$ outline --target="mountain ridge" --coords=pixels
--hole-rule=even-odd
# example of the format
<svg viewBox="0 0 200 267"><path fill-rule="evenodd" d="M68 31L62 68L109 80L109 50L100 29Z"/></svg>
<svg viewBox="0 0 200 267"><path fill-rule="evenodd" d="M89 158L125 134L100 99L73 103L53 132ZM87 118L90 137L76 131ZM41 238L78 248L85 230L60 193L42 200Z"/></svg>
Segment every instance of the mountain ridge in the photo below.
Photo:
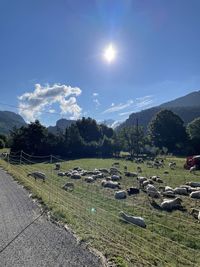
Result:
<svg viewBox="0 0 200 267"><path fill-rule="evenodd" d="M130 114L128 119L117 127L117 130L129 126L136 125L136 119L138 119L140 127L141 126L143 126L145 131L147 131L147 128L149 123L154 116L160 111L164 109L166 109L170 110L180 116L186 125L193 120L198 117L200 117L200 91L195 91L193 92L162 104L158 106L153 107Z"/></svg>
<svg viewBox="0 0 200 267"><path fill-rule="evenodd" d="M15 113L16 112L6 111L0 111L0 133L5 135L9 134L9 132L14 128L12 127L20 128L21 126L25 126L26 124L25 120L20 115Z"/></svg>

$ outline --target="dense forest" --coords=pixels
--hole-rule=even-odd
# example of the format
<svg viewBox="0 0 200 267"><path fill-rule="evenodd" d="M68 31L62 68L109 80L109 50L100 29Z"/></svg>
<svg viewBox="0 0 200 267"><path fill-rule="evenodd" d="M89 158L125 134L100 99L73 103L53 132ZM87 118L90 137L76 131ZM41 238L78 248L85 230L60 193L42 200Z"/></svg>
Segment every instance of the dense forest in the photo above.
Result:
<svg viewBox="0 0 200 267"><path fill-rule="evenodd" d="M103 124L98 124L94 119L88 118L83 118L78 120L73 123L62 133L53 134L37 120L19 128L14 128L8 137L0 135L0 147L2 148L6 146L10 147L12 152L23 150L23 151L32 155L45 155L52 154L67 158L92 157L118 157L121 151L129 152L131 157L137 156L142 154L151 155L155 155L159 153L172 153L176 155L183 155L196 154L200 153L200 117L194 120L186 126L179 116L169 110L162 110L157 113L150 122L148 126L148 131L145 131L141 125L125 127L120 130L116 131Z"/></svg>

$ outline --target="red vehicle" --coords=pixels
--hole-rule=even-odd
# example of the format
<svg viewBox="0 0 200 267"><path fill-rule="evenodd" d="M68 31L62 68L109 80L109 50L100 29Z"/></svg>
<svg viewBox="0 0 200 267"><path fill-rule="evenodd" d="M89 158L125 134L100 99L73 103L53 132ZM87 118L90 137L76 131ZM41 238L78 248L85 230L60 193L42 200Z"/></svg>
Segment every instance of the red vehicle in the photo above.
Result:
<svg viewBox="0 0 200 267"><path fill-rule="evenodd" d="M185 170L186 169L189 169L195 165L197 169L200 169L200 155L195 155L197 156L191 156L187 157L186 162L184 165Z"/></svg>

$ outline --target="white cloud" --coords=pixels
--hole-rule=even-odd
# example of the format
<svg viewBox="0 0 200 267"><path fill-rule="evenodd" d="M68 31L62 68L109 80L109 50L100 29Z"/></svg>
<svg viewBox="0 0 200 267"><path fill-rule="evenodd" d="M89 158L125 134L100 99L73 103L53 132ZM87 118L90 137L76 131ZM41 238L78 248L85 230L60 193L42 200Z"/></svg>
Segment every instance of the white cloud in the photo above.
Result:
<svg viewBox="0 0 200 267"><path fill-rule="evenodd" d="M91 96L96 97L100 94L96 93L92 93L94 94Z"/></svg>
<svg viewBox="0 0 200 267"><path fill-rule="evenodd" d="M129 100L129 101L126 102L128 103L121 103L117 105L116 105L113 103L112 103L110 108L109 108L104 111L103 110L103 114L107 113L111 113L119 111L127 108L131 106L134 102L133 100Z"/></svg>
<svg viewBox="0 0 200 267"><path fill-rule="evenodd" d="M119 116L126 116L134 112L137 112L144 108L149 108L154 102L153 96L151 95L147 95L149 96L139 97L141 98L136 98L134 106L134 110L124 112L120 113L119 112Z"/></svg>
<svg viewBox="0 0 200 267"><path fill-rule="evenodd" d="M94 104L95 102L96 108L101 105L100 104L100 103L98 99L96 98L94 99L93 100Z"/></svg>
<svg viewBox="0 0 200 267"><path fill-rule="evenodd" d="M48 112L53 114L53 113L57 112L53 109L50 109Z"/></svg>
<svg viewBox="0 0 200 267"><path fill-rule="evenodd" d="M19 113L24 116L27 121L33 121L41 115L42 111L44 111L46 107L50 107L54 103L58 103L61 110L61 114L68 114L74 118L78 118L81 114L81 110L82 110L79 106L76 101L76 97L81 94L81 89L77 87L73 87L65 85L55 84L51 86L49 85L44 86L44 87L39 84L35 84L35 90L32 92L28 92L18 97L19 101Z"/></svg>
<svg viewBox="0 0 200 267"><path fill-rule="evenodd" d="M153 103L153 97L152 95L148 95L140 98L136 98L136 106L137 108L141 108L149 106Z"/></svg>
<svg viewBox="0 0 200 267"><path fill-rule="evenodd" d="M129 112L124 112L118 114L121 116L125 116L130 114L134 112L135 111L127 111Z"/></svg>

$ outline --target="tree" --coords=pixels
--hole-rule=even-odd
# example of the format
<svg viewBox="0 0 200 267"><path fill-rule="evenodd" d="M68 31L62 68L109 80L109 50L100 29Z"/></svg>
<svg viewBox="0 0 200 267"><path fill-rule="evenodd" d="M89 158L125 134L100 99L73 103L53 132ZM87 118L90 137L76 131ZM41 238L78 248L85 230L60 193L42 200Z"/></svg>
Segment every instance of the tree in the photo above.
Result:
<svg viewBox="0 0 200 267"><path fill-rule="evenodd" d="M5 143L3 139L0 139L0 149L5 148Z"/></svg>
<svg viewBox="0 0 200 267"><path fill-rule="evenodd" d="M154 145L159 147L160 148L165 147L171 152L177 152L183 148L184 144L187 140L187 136L185 126L184 128L184 123L180 117L169 110L163 110L159 112L158 112L152 120L149 125L148 128L150 134L151 140L152 140Z"/></svg>
<svg viewBox="0 0 200 267"><path fill-rule="evenodd" d="M110 139L105 136L104 137L102 141L102 145L101 148L102 156L105 157L111 157L113 154L113 144L112 139Z"/></svg>
<svg viewBox="0 0 200 267"><path fill-rule="evenodd" d="M79 132L79 130L76 124L72 124L67 131L65 135L65 136L69 139L65 141L68 142L68 149L69 149L68 153L72 155L71 156L79 157L83 155L84 149L84 141Z"/></svg>
<svg viewBox="0 0 200 267"><path fill-rule="evenodd" d="M144 145L144 134L143 129L142 127L130 126L132 127L127 127L122 129L119 135L119 137L123 143L123 146L126 151L127 149L133 158L134 154L139 154L141 151Z"/></svg>
<svg viewBox="0 0 200 267"><path fill-rule="evenodd" d="M87 118L83 117L82 120L78 120L76 123L76 125L81 136L85 142L98 141L99 141L102 136L100 127L99 126L96 122L96 121L90 118Z"/></svg>
<svg viewBox="0 0 200 267"><path fill-rule="evenodd" d="M189 135L191 141L191 145L193 149L194 153L200 153L200 117L195 119L190 123L189 123L187 127L187 131Z"/></svg>
<svg viewBox="0 0 200 267"><path fill-rule="evenodd" d="M15 128L11 133L12 140L11 145L11 151L16 151L23 150L28 153L38 155L42 154L43 155L47 154L46 153L45 149L45 145L47 134L47 130L44 126L43 127L37 119L36 121L29 124L28 126L24 127L24 126L18 129Z"/></svg>
<svg viewBox="0 0 200 267"><path fill-rule="evenodd" d="M188 134L189 132L189 137L192 139L196 139L200 140L200 117L193 120L193 121L188 124L187 128Z"/></svg>

